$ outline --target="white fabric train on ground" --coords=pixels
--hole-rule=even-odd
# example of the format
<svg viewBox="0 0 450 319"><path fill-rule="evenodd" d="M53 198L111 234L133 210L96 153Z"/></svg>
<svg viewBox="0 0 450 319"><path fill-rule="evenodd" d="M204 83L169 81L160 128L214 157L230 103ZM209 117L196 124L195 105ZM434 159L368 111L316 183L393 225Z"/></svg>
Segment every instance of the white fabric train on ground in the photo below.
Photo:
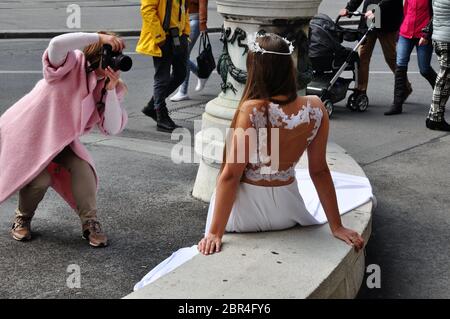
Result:
<svg viewBox="0 0 450 319"><path fill-rule="evenodd" d="M296 177L297 183L279 187L264 187L247 184L241 184L231 216L225 230L242 232L249 231L262 231L288 228L298 224L304 226L322 224L326 223L327 219L308 171L304 169L296 169ZM339 210L342 215L366 203L374 198L369 180L365 177L350 175L336 172L332 172L332 176L338 201ZM191 247L181 248L150 271L140 282L135 285L134 290L137 290L155 281L191 259L198 254L197 245ZM212 196L206 224L205 233L209 227L212 217L215 195ZM256 215L242 218L243 214L238 211L248 212L253 210L258 211ZM282 211L283 217L277 219L277 215L268 216L272 211L279 215ZM272 205L276 205L277 209L273 209ZM260 207L265 207L263 212Z"/></svg>

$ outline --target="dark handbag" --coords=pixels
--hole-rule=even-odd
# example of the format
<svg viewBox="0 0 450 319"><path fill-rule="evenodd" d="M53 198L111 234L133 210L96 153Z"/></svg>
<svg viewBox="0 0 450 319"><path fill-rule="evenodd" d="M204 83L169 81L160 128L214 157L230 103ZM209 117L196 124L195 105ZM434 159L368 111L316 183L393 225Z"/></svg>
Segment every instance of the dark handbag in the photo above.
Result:
<svg viewBox="0 0 450 319"><path fill-rule="evenodd" d="M207 32L202 32L199 45L199 56L197 57L198 75L199 78L204 79L208 78L216 66L215 60L212 52L212 48L210 42Z"/></svg>

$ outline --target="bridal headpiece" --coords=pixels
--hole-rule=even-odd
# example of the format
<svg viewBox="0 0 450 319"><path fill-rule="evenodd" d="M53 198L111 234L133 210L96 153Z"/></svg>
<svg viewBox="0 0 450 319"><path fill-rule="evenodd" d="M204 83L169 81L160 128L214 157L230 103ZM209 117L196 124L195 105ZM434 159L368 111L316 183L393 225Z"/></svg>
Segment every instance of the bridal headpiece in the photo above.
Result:
<svg viewBox="0 0 450 319"><path fill-rule="evenodd" d="M290 55L294 52L294 47L293 42L290 41L273 33L255 33L254 35L250 36L248 36L248 49L253 52L257 53L266 54L286 55ZM260 45L257 41L258 38L261 38L270 36L274 36L274 35L280 38L287 44L289 48L289 52L279 52L266 50L260 46Z"/></svg>

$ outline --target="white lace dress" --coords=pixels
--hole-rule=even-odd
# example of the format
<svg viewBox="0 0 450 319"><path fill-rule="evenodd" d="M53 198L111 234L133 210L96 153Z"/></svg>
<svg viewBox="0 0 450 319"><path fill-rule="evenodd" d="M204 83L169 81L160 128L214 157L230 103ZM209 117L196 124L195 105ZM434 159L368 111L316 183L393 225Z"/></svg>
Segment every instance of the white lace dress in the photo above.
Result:
<svg viewBox="0 0 450 319"><path fill-rule="evenodd" d="M284 186L269 187L265 186L258 186L246 183L241 183L226 228L226 232L249 232L279 230L290 228L298 224L303 225L310 225L319 223L308 211L300 194L297 182L293 182ZM267 120L270 120L271 127L292 130L303 124L309 124L314 120L314 126L310 135L307 139L308 145L314 139L321 124L323 114L321 109L317 107L312 107L309 103L301 108L297 114L287 115L278 104L270 103L267 112L264 107L257 111L255 107L250 115L250 120L258 135L257 150L250 158L250 162L255 163L246 167L244 174L247 179L254 181L287 181L295 176L295 163L287 169L273 172L268 165L270 159L267 155ZM205 232L209 229L209 225L212 219L215 202L215 190L210 202Z"/></svg>
<svg viewBox="0 0 450 319"><path fill-rule="evenodd" d="M253 181L270 180L286 181L295 176L294 181L288 185L272 187L261 186L245 183L240 183L236 198L226 228L226 232L255 232L287 229L297 225L307 226L327 223L327 219L307 170L303 169L295 169L296 163L286 170L271 172L265 164L270 160L265 158L263 149L267 146L266 135L258 134L259 138L258 145L259 155L255 165L249 166L244 171L245 177ZM297 113L289 116L285 114L279 105L269 104L268 117L265 114L265 110L259 111L254 109L250 116L253 126L258 129L266 126L267 117L271 123L272 127L281 127L291 129L314 120L314 127L307 141L312 142L320 126L323 115L321 109L312 107L308 104ZM338 201L339 210L342 215L371 200L373 196L371 186L367 178L339 173L332 172L332 176ZM135 285L134 290L139 289L168 273L198 254L197 246L195 246L180 249L149 272L140 282ZM205 233L208 232L214 211L215 203L215 190L210 202L205 229Z"/></svg>

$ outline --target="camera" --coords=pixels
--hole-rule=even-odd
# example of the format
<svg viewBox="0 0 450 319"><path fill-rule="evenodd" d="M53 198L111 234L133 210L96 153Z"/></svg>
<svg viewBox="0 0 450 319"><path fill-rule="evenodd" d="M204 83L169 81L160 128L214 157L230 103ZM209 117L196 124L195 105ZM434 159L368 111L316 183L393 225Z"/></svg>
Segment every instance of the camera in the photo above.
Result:
<svg viewBox="0 0 450 319"><path fill-rule="evenodd" d="M101 58L101 69L105 69L110 66L115 72L119 70L125 72L130 70L132 66L132 60L130 57L119 52L112 51L112 46L108 44L104 44L102 49Z"/></svg>
<svg viewBox="0 0 450 319"><path fill-rule="evenodd" d="M169 30L170 35L173 41L173 45L175 49L179 49L181 45L179 34L179 29L175 27L170 29Z"/></svg>

